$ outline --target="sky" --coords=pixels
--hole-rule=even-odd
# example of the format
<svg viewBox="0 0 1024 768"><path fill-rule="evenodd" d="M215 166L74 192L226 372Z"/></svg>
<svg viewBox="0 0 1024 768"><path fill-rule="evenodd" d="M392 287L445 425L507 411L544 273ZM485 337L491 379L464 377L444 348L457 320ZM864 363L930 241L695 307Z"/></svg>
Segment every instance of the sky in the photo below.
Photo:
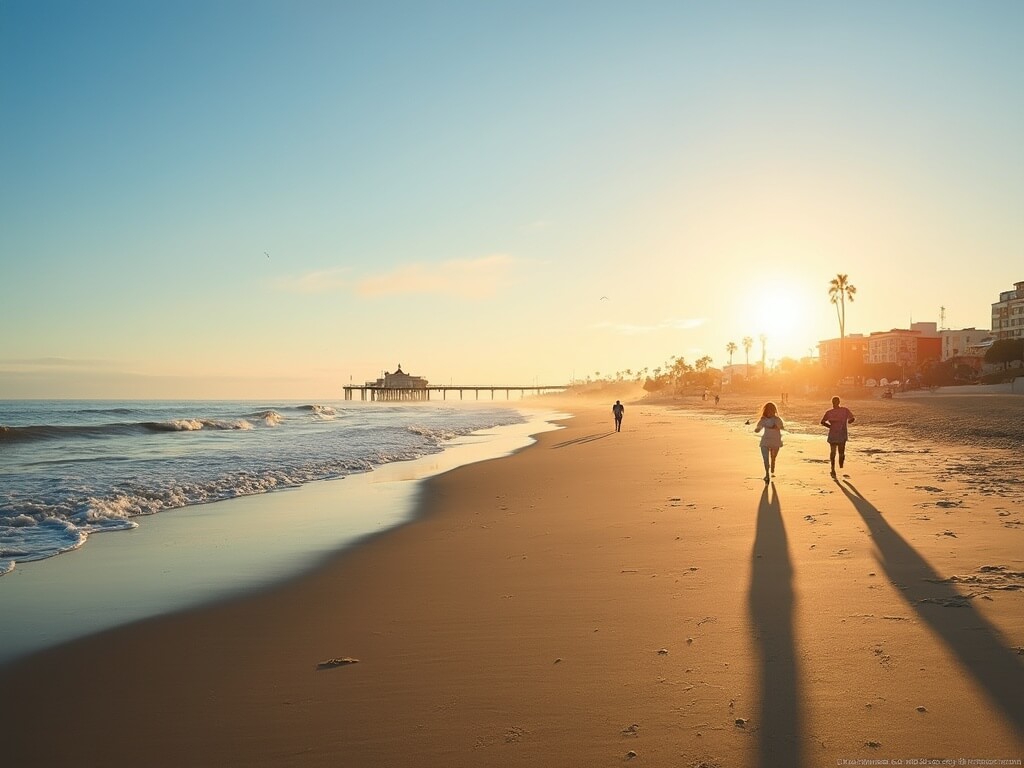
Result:
<svg viewBox="0 0 1024 768"><path fill-rule="evenodd" d="M709 355L717 367L729 363L726 344L765 334L767 360L807 356L839 330L827 286L836 273L848 274L858 293L847 309L846 333L867 333L931 321L952 328L989 328L991 304L1024 275L1024 4L1015 0L865 0L854 2L322 2L318 0L0 0L0 398L338 398L344 385L373 379L398 365L435 383L554 384Z"/></svg>

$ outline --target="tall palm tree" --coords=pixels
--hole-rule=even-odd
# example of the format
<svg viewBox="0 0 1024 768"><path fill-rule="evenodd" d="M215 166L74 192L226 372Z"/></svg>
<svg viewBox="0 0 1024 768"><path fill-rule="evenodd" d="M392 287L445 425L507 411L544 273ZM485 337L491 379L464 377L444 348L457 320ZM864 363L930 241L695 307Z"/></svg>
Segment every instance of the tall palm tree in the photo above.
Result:
<svg viewBox="0 0 1024 768"><path fill-rule="evenodd" d="M829 292L830 301L836 308L840 332L840 379L844 373L845 339L845 305L846 301L853 303L857 288L849 280L848 275L840 273L830 281Z"/></svg>
<svg viewBox="0 0 1024 768"><path fill-rule="evenodd" d="M733 361L733 354L738 350L737 345L731 341L726 344L726 350L729 355L729 364L731 368Z"/></svg>
<svg viewBox="0 0 1024 768"><path fill-rule="evenodd" d="M759 337L760 342L761 346L761 369L762 379L765 375L765 367L766 345L767 338L765 334L761 333Z"/></svg>
<svg viewBox="0 0 1024 768"><path fill-rule="evenodd" d="M746 359L745 366L745 378L749 378L749 354L750 350L753 345L753 340L749 335L742 338L742 346L744 347Z"/></svg>

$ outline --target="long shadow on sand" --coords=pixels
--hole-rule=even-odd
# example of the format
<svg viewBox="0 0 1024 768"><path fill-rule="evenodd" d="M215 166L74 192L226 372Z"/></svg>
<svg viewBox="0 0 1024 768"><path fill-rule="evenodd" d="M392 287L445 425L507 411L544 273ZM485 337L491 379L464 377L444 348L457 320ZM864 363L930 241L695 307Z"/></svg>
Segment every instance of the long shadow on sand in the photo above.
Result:
<svg viewBox="0 0 1024 768"><path fill-rule="evenodd" d="M904 600L944 643L1019 732L1024 730L1024 667L1015 654L1001 639L999 631L982 616L953 585L945 581L912 546L889 525L879 510L866 500L850 482L836 480L837 484L863 519L876 546L879 563L891 581L900 588L899 592Z"/></svg>
<svg viewBox="0 0 1024 768"><path fill-rule="evenodd" d="M568 446L581 444L605 438L615 434L614 430L608 432L593 434L558 443L552 446L552 449L567 447Z"/></svg>
<svg viewBox="0 0 1024 768"><path fill-rule="evenodd" d="M800 749L800 734L799 689L793 623L794 598L792 565L789 554L787 537L781 514L780 501L774 484L766 486L760 500L752 558L751 581L748 602L761 662L759 736L759 765L763 768L782 766L797 768L802 764Z"/></svg>

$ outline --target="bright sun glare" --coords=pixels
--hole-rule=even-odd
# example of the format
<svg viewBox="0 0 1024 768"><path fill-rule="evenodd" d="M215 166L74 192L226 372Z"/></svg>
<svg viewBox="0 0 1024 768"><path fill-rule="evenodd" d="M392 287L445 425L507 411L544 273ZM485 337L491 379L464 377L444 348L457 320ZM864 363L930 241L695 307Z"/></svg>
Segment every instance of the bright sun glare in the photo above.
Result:
<svg viewBox="0 0 1024 768"><path fill-rule="evenodd" d="M820 316L820 296L815 303L811 299L808 290L801 281L776 279L761 283L751 291L745 301L746 310L741 316L746 332L755 340L755 347L759 347L759 335L764 334L767 338L768 357L775 359L785 356L798 358L808 354L808 346L819 338L820 330L815 327Z"/></svg>

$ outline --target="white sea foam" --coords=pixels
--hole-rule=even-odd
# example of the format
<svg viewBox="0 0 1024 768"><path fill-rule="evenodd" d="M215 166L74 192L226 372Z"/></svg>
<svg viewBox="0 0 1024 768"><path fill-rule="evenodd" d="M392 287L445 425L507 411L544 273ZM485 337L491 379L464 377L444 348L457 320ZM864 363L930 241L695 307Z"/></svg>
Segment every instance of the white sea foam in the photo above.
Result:
<svg viewBox="0 0 1024 768"><path fill-rule="evenodd" d="M410 433L422 436L437 443L453 439L459 435L459 433L450 429L425 427L425 426L412 425L407 428Z"/></svg>
<svg viewBox="0 0 1024 768"><path fill-rule="evenodd" d="M0 561L10 561L12 570L14 562L38 560L78 548L86 541L88 534L67 520L49 516L35 525L16 528L0 525ZM0 567L0 573L4 572Z"/></svg>
<svg viewBox="0 0 1024 768"><path fill-rule="evenodd" d="M199 419L179 419L171 422L167 425L171 430L178 431L197 431L203 429L203 421Z"/></svg>

